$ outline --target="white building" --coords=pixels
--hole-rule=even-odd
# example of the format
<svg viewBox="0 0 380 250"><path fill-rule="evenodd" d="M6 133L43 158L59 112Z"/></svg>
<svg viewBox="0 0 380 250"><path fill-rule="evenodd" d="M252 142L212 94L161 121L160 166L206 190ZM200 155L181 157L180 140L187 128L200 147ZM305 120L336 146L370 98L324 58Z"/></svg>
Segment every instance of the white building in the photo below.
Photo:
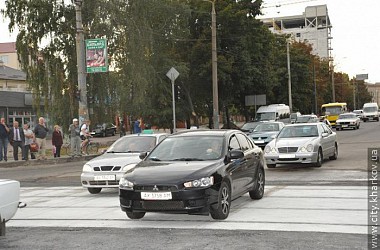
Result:
<svg viewBox="0 0 380 250"><path fill-rule="evenodd" d="M306 42L312 45L313 50L313 54L318 55L320 58L331 59L330 50L331 52L331 28L332 28L326 5L320 5L316 6L309 6L305 8L305 12L301 15L268 18L260 19L264 24L268 26L273 33L284 34L291 34L293 39L299 42Z"/></svg>

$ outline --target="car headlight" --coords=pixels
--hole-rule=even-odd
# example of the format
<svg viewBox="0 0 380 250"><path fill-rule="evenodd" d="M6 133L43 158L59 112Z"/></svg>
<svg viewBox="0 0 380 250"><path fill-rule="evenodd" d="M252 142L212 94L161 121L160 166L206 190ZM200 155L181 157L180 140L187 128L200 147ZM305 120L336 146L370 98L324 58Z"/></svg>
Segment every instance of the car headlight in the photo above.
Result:
<svg viewBox="0 0 380 250"><path fill-rule="evenodd" d="M214 183L214 177L212 176L208 177L206 177L199 179L191 181L184 183L184 186L187 188L192 188L205 187L209 187L213 185Z"/></svg>
<svg viewBox="0 0 380 250"><path fill-rule="evenodd" d="M267 145L264 150L265 153L277 153L277 151L275 147L272 148L268 145Z"/></svg>
<svg viewBox="0 0 380 250"><path fill-rule="evenodd" d="M92 172L93 169L92 168L89 164L85 164L83 167L82 172Z"/></svg>
<svg viewBox="0 0 380 250"><path fill-rule="evenodd" d="M304 146L300 148L299 152L312 152L314 148L315 147L311 144L308 144L306 147Z"/></svg>
<svg viewBox="0 0 380 250"><path fill-rule="evenodd" d="M123 167L122 170L123 171L125 172L131 169L137 165L137 163L131 163L133 164L128 164Z"/></svg>
<svg viewBox="0 0 380 250"><path fill-rule="evenodd" d="M126 189L130 190L133 189L134 185L134 184L123 177L122 177L119 182L119 188L122 189Z"/></svg>

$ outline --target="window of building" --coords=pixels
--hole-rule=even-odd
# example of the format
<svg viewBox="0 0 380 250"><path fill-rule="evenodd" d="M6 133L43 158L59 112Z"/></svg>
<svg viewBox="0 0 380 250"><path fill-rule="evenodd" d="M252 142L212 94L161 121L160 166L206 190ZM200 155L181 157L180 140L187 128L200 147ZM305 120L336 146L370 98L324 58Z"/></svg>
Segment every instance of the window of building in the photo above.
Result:
<svg viewBox="0 0 380 250"><path fill-rule="evenodd" d="M1 60L4 64L8 64L9 62L9 56L7 55L3 55L1 56L0 57L0 62Z"/></svg>

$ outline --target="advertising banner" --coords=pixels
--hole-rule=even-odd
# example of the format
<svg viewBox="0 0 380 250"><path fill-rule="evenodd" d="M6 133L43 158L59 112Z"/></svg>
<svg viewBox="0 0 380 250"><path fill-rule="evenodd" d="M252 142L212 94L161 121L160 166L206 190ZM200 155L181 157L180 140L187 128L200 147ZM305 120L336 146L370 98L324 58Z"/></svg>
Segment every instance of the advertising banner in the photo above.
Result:
<svg viewBox="0 0 380 250"><path fill-rule="evenodd" d="M86 72L88 73L107 72L108 70L107 49L107 40L105 39L88 39L85 41L86 49Z"/></svg>

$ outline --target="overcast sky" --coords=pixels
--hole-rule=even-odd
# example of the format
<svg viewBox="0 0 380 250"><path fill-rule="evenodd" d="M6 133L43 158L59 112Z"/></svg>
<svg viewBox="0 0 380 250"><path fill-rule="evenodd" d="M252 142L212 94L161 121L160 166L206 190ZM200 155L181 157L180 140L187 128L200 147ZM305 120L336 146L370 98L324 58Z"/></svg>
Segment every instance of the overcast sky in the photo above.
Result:
<svg viewBox="0 0 380 250"><path fill-rule="evenodd" d="M380 4L380 0L264 0L264 5L263 12L266 17L272 17L294 15L302 15L306 6L310 6L323 4L327 5L329 17L332 24L332 53L334 60L335 70L347 73L351 78L358 74L368 74L369 79L367 81L371 83L380 82ZM9 34L7 27L9 23L0 16L0 42L10 42L15 41L17 34L15 33ZM0 8L4 8L5 4L5 0L0 0Z"/></svg>

